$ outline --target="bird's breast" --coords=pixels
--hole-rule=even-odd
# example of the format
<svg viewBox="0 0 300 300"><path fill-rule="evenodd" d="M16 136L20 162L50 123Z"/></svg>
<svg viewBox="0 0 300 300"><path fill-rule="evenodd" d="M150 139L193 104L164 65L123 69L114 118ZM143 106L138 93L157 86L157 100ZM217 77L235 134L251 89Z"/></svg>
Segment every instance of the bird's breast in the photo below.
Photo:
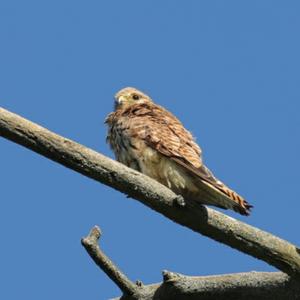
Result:
<svg viewBox="0 0 300 300"><path fill-rule="evenodd" d="M111 147L115 154L117 160L126 165L156 180L171 189L177 193L182 193L187 190L193 190L198 189L194 185L189 176L181 166L180 166L169 157L165 156L149 146L145 142L141 135L135 137L134 129L126 127L124 122L119 122L110 128L108 136L108 142L110 143Z"/></svg>

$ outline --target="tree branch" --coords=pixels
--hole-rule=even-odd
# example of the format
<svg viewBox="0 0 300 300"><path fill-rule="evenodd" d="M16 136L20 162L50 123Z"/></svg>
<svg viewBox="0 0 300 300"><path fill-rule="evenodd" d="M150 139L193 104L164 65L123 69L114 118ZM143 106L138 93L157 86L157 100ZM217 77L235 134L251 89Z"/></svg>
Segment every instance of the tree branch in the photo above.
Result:
<svg viewBox="0 0 300 300"><path fill-rule="evenodd" d="M121 298L117 298L114 300L149 300L154 299L165 300L182 299L187 300L191 299L212 300L216 299L221 300L229 300L233 299L244 300L260 300L264 299L283 300L300 299L300 287L298 282L290 278L286 274L279 272L275 273L267 272L257 272L230 274L215 276L186 276L181 274L163 271L163 283L149 285L135 284L128 279L113 263L102 251L98 245L98 241L101 234L99 227L94 227L91 231L88 237L82 239L82 244L96 264L117 284L124 294Z"/></svg>
<svg viewBox="0 0 300 300"><path fill-rule="evenodd" d="M198 276L200 277L187 276L173 273L175 278L170 281L164 281L163 283L144 286L145 291L140 299L133 296L123 295L122 297L111 300L155 300L199 300L197 299L206 300L258 300L300 300L300 294L299 283L293 280L283 273L279 272L250 272L248 273L241 273L212 276Z"/></svg>
<svg viewBox="0 0 300 300"><path fill-rule="evenodd" d="M185 198L186 205L177 205L183 200L167 188L150 178L102 155L77 143L56 134L19 116L0 108L0 135L34 151L84 175L114 188L139 201L174 221L195 231L264 261L290 275L300 277L300 256L295 245L225 215L212 209L199 205L195 206Z"/></svg>
<svg viewBox="0 0 300 300"><path fill-rule="evenodd" d="M87 237L82 238L81 242L84 247L96 264L110 277L123 292L124 294L131 295L135 294L136 290L137 290L137 286L130 281L113 263L101 250L98 244L99 239L101 236L101 231L99 227L95 226L91 231Z"/></svg>

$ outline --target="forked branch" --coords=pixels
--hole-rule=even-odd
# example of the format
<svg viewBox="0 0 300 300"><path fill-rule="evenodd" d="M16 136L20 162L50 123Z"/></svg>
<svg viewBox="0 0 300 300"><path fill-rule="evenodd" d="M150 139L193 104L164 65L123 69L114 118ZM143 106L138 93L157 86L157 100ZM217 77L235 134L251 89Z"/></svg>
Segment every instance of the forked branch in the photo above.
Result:
<svg viewBox="0 0 300 300"><path fill-rule="evenodd" d="M93 260L116 284L121 290L125 294L130 296L135 294L137 290L137 286L130 281L113 263L102 251L99 246L98 243L101 236L101 231L99 227L95 226L90 232L88 236L84 238L82 238L81 242L84 247Z"/></svg>
<svg viewBox="0 0 300 300"><path fill-rule="evenodd" d="M101 235L100 229L96 225L87 237L82 239L82 244L96 264L117 284L124 294L121 298L117 298L114 300L182 300L196 299L207 300L229 300L233 299L244 300L265 300L269 299L276 300L295 300L300 298L300 286L298 282L285 274L280 272L273 273L269 272L255 272L230 274L215 276L186 276L181 274L165 271L163 273L163 283L149 285L135 284L129 280L103 252L99 246L98 241Z"/></svg>

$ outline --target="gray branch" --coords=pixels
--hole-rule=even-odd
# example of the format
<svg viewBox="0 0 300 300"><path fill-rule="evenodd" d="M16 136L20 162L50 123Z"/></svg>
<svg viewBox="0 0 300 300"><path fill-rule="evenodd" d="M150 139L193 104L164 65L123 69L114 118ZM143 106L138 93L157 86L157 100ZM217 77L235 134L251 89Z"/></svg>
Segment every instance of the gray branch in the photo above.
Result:
<svg viewBox="0 0 300 300"><path fill-rule="evenodd" d="M182 274L171 273L174 279L158 284L148 285L143 287L143 292L140 297L124 295L120 298L116 298L112 300L200 300L255 300L300 300L300 292L299 283L291 279L283 273L279 272L251 272L247 273L241 273L212 276L202 276L196 277L181 275Z"/></svg>
<svg viewBox="0 0 300 300"><path fill-rule="evenodd" d="M187 276L176 273L165 271L163 273L163 283L149 285L135 284L129 280L103 252L98 245L98 241L101 235L101 231L98 227L94 227L86 238L82 238L82 244L96 264L117 284L124 294L121 298L117 298L113 300L171 300L175 299L180 300L196 299L207 300L235 300L264 300L262 299L285 300L300 299L300 287L299 282L285 274L280 272L275 273L263 272L255 272L230 274L215 276Z"/></svg>
<svg viewBox="0 0 300 300"><path fill-rule="evenodd" d="M84 175L114 188L137 200L174 221L195 231L266 262L291 276L300 277L300 260L299 249L294 245L275 236L227 216L212 209L199 205L195 206L186 199L184 206L182 199L167 188L154 180L123 165L75 142L60 136L19 116L0 108L0 136L15 142L44 156Z"/></svg>
<svg viewBox="0 0 300 300"><path fill-rule="evenodd" d="M103 253L98 244L99 239L101 236L101 231L99 227L95 226L91 231L87 237L82 238L81 242L84 247L94 261L118 286L123 292L124 294L131 295L135 294L136 290L137 290L137 286L132 283L113 263L107 256Z"/></svg>

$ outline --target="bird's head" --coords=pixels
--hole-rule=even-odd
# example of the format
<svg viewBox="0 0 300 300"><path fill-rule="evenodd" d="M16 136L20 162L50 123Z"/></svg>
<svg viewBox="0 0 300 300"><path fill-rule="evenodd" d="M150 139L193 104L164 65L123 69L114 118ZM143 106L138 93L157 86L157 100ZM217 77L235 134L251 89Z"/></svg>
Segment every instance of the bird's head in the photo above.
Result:
<svg viewBox="0 0 300 300"><path fill-rule="evenodd" d="M120 90L115 96L115 109L117 109L121 107L128 107L135 104L139 103L139 104L152 101L151 98L142 92L136 89L131 87L127 87Z"/></svg>

